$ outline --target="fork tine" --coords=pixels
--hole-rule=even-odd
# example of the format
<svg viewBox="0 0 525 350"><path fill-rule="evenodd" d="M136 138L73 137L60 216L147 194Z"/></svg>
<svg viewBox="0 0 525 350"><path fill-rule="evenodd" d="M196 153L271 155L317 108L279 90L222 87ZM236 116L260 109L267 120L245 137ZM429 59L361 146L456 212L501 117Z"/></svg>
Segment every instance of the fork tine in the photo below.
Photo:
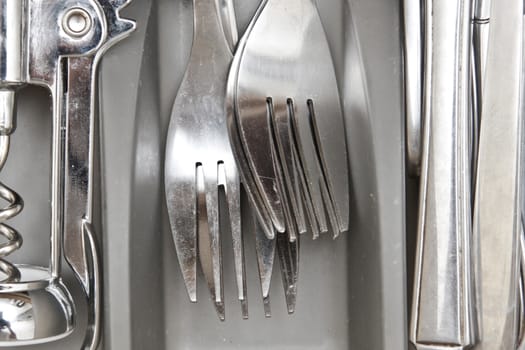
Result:
<svg viewBox="0 0 525 350"><path fill-rule="evenodd" d="M300 195L307 213L313 237L314 240L318 238L321 233L328 230L322 206L319 202L314 201L309 189L308 182L301 154L302 146L300 145L296 123L296 106L290 98L288 101L290 118L289 120L292 137L292 151L295 161L295 168L299 179L300 191ZM318 204L321 208L321 212L318 216L317 208L314 206Z"/></svg>
<svg viewBox="0 0 525 350"><path fill-rule="evenodd" d="M290 206L289 210L293 213L297 226L298 232L302 233L306 232L306 226L304 214L300 200L300 196L297 191L298 187L297 180L297 173L295 170L295 161L292 149L292 141L290 117L290 109L292 109L291 100L284 103L281 101L274 101L268 98L269 119L273 133L274 143L277 155L273 158L277 160L276 168L280 168L278 175L281 179L283 189L279 192L288 194L287 195ZM284 209L285 214L286 216L286 209Z"/></svg>
<svg viewBox="0 0 525 350"><path fill-rule="evenodd" d="M272 149L272 143L269 119L269 111L266 101L252 100L247 101L243 100L238 100L239 108L247 109L245 104L249 103L250 107L245 116L241 120L237 119L241 146L246 156L247 162L255 184L265 207L269 214L275 229L280 232L285 232L285 216L281 200L283 196L279 191L278 178L274 153L263 151ZM257 145L246 141L258 139ZM260 118L264 116L267 118Z"/></svg>
<svg viewBox="0 0 525 350"><path fill-rule="evenodd" d="M312 232L312 235L314 240L318 238L320 234L320 227L316 217L312 199L308 190L307 182L303 167L299 155L298 145L293 131L293 124L292 127L292 136L293 140L292 145L292 151L293 157L295 164L294 168L296 175L298 179L298 188L297 192L304 206L308 220L310 224L309 227Z"/></svg>
<svg viewBox="0 0 525 350"><path fill-rule="evenodd" d="M334 238L340 234L348 231L349 227L349 206L350 202L349 197L349 162L346 147L346 136L344 118L337 94L332 102L320 99L317 103L310 99L307 102L309 111L308 120L317 155L317 159L322 174L321 181L327 196L326 199L327 208L332 221L334 232ZM335 118L327 118L328 115L338 116ZM335 140L338 142L326 142L329 140ZM335 130L332 124L336 125ZM331 124L329 120L333 121Z"/></svg>
<svg viewBox="0 0 525 350"><path fill-rule="evenodd" d="M306 104L293 103L293 114L291 120L297 146L298 160L299 165L298 168L302 170L304 175L303 180L303 187L305 191L306 197L312 204L313 209L318 227L318 232L325 233L328 231L328 225L326 219L324 203L319 180L322 176L319 164L316 158L317 152L315 148L310 128L307 124L301 121L305 116L309 116L310 112Z"/></svg>
<svg viewBox="0 0 525 350"><path fill-rule="evenodd" d="M298 225L298 230L300 234L306 233L308 229L307 217L308 205L305 201L301 185L301 180L299 170L297 167L297 162L298 158L296 150L292 140L291 152L292 156L291 157L292 172L294 180L294 189L297 203L298 217L300 217L303 222L304 229L301 229Z"/></svg>
<svg viewBox="0 0 525 350"><path fill-rule="evenodd" d="M307 103L309 112L309 119L312 136L317 156L318 165L321 171L321 176L319 180L320 184L319 184L327 213L332 226L334 239L338 237L340 233L347 230L347 225L344 223L342 218L336 207L335 197L335 192L330 184L330 179L329 168L326 163L325 154L322 145L322 140L319 133L320 131L318 125L313 101L308 99Z"/></svg>
<svg viewBox="0 0 525 350"><path fill-rule="evenodd" d="M274 262L275 253L276 239L268 239L261 228L257 219L255 222L255 232L256 250L259 274L265 315L267 317L271 317L270 297L269 295L272 275Z"/></svg>
<svg viewBox="0 0 525 350"><path fill-rule="evenodd" d="M278 155L277 145L272 144L270 150L275 163L274 168L276 171L276 180L277 190L281 195L280 201L285 220L286 230L284 233L288 234L288 238L292 243L296 240L299 233L297 229L297 225L291 210L291 206L289 196L285 183L284 177L281 166L279 162Z"/></svg>
<svg viewBox="0 0 525 350"><path fill-rule="evenodd" d="M322 146L323 144L319 132L313 101L308 99L305 110L300 104L296 107L292 122L297 143L298 153L306 179L307 190L313 203L314 211L320 227L320 232L327 232L328 229L326 219L327 213L333 232L334 238L337 238L340 233L347 231L347 226L346 219L343 219L336 197L337 195L331 185L331 175L325 160L325 153ZM339 153L346 154L346 152L340 152Z"/></svg>
<svg viewBox="0 0 525 350"><path fill-rule="evenodd" d="M168 210L171 229L179 263L189 298L193 302L197 302L196 285L197 258L196 211L195 165L189 164L181 169L189 171L183 174L179 172L175 175L175 167L172 163L173 157L166 157L165 177L166 197ZM167 154L174 151L170 140L168 140ZM179 176L184 177L188 181L179 181ZM182 197L184 201L180 200Z"/></svg>
<svg viewBox="0 0 525 350"><path fill-rule="evenodd" d="M234 263L238 293L238 297L241 303L242 315L244 319L248 319L248 307L244 250L244 245L242 233L240 198L241 189L236 167L233 159L224 163L220 162L218 165L219 181L219 185L223 185L228 206L229 221L231 229L232 240L234 256Z"/></svg>
<svg viewBox="0 0 525 350"><path fill-rule="evenodd" d="M207 282L211 297L219 317L221 320L225 320L224 297L222 271L222 262L218 206L218 172L216 163L197 165L197 207L199 256L204 276Z"/></svg>
<svg viewBox="0 0 525 350"><path fill-rule="evenodd" d="M297 290L299 255L299 240L300 240L296 222L290 212L290 205L288 199L288 194L282 197L283 205L283 209L285 214L287 235L281 233L277 235L276 242L276 247L281 269L281 276L283 284L288 313L294 313L295 309ZM282 182L278 183L283 186Z"/></svg>
<svg viewBox="0 0 525 350"><path fill-rule="evenodd" d="M288 313L290 314L294 313L295 309L297 293L298 270L299 258L299 243L300 239L299 237L293 242L287 239L286 235L278 234L276 240L277 253L281 269L281 273Z"/></svg>
<svg viewBox="0 0 525 350"><path fill-rule="evenodd" d="M236 163L240 170L240 177L251 204L256 214L259 223L264 232L269 239L275 238L275 230L271 216L265 205L260 193L258 189L243 147L237 122L236 107L236 96L238 69L241 56L236 54L231 65L227 83L225 106L229 137L233 153Z"/></svg>

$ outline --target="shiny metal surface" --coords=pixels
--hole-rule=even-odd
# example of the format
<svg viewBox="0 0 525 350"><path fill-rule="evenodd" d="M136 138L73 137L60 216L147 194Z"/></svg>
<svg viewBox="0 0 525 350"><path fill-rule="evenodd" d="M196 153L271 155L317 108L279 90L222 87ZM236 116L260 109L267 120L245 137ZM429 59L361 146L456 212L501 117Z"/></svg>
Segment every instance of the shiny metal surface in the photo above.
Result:
<svg viewBox="0 0 525 350"><path fill-rule="evenodd" d="M475 61L475 76L477 83L479 86L477 91L475 92L480 100L483 95L483 81L486 69L488 48L488 40L489 32L491 0L474 0L473 29L473 45Z"/></svg>
<svg viewBox="0 0 525 350"><path fill-rule="evenodd" d="M149 93L156 97L155 84L146 85L148 71L155 73L158 65L163 66L162 79L171 80L175 90L180 81L178 74L185 64L186 35L192 31L184 26L193 16L188 2L168 0L178 12L174 14L162 7L157 11L168 18L179 34L174 36L172 29L159 44L165 52L173 49L163 45L174 40L174 60L159 64L154 55L156 36L148 36L145 56L153 61L141 71L129 63L141 60L142 47L126 43L104 58L103 89L105 105L104 131L106 135L104 146L113 151L111 155L104 153L104 165L111 169L104 177L106 191L111 191L113 211L107 214L108 226L104 225L107 248L105 264L114 273L105 277L112 285L103 285L111 298L106 305L107 336L105 349L199 349L239 347L245 349L271 348L283 344L311 349L404 349L403 312L384 312L385 308L403 309L403 286L400 240L402 209L400 171L402 150L398 150L402 123L398 106L398 48L395 5L371 0L358 2L369 11L368 15L353 8L363 50L355 53L364 60L363 74L370 85L370 114L361 114L349 124L356 134L354 152L369 160L354 164L368 164L367 170L357 168L355 176L367 178L356 182L359 198L352 231L357 235L344 237L334 249L329 237L310 245L301 240L303 253L313 257L307 262L302 258L301 270L310 272L301 279L296 317L286 317L279 279L272 282L272 301L277 306L271 322L265 321L261 305L251 305L250 322L231 319L222 324L212 317L205 282L200 289L199 305L188 304L170 236L156 228L163 222L163 209L154 206L156 193L147 192L151 177L156 168L155 145L164 138L165 128L158 126L158 118L165 118L169 113L156 117L155 108L141 101L141 112L136 111L135 99ZM55 345L39 346L38 349L77 349L71 337ZM331 26L341 19L330 20L335 2L324 1L319 3L324 9ZM172 104L175 93L169 88L162 90L163 109ZM371 135L369 145L359 148L358 135ZM231 297L226 306L228 310L237 310L237 300ZM349 99L355 96L356 84L347 83ZM258 298L260 290L251 287L250 301ZM17 144L30 132L17 134ZM241 18L241 28L247 20L247 9ZM142 298L154 299L156 303L141 303ZM333 41L341 45L339 36L332 33ZM368 37L376 39L377 46L369 45ZM150 280L160 280L160 288L151 284ZM248 276L256 278L258 272L254 269ZM239 6L245 8L248 1L241 1ZM159 343L166 338L166 347ZM345 13L345 23L351 23Z"/></svg>
<svg viewBox="0 0 525 350"><path fill-rule="evenodd" d="M63 160L64 212L64 232L63 241L66 260L77 274L86 292L90 290L89 262L91 253L86 248L85 222L89 223L92 215L93 139L93 131L95 119L95 98L96 70L99 59L106 50L131 32L134 27L133 22L121 19L118 15L118 9L125 4L128 0L118 0L115 4L110 0L101 0L99 6L103 12L97 17L93 17L93 26L86 36L94 35L100 38L87 46L97 47L97 51L86 50L81 57L69 57L67 63L58 68L58 73L68 77L67 86L56 86L58 95L61 100L59 114L62 121L66 126L66 135L62 137ZM84 11L89 13L90 9L86 7ZM100 23L97 29L97 18Z"/></svg>
<svg viewBox="0 0 525 350"><path fill-rule="evenodd" d="M238 32L234 6L232 0L218 0L217 5L218 7L219 19L222 23L224 35L230 47L231 52L234 52L238 42Z"/></svg>
<svg viewBox="0 0 525 350"><path fill-rule="evenodd" d="M403 0L404 27L404 52L405 94L406 132L406 143L407 161L409 172L414 175L420 175L422 143L422 100L423 70L423 47L422 34L423 30L422 15L422 0Z"/></svg>
<svg viewBox="0 0 525 350"><path fill-rule="evenodd" d="M482 329L480 342L474 349L495 350L502 349L516 349L517 345L519 309L518 297L520 214L520 186L522 133L521 102L523 34L523 2L519 0L492 1L490 17L490 32L488 41L487 60L483 82L483 94L481 123L473 224L474 236L479 247L479 255L476 279L478 284L480 320Z"/></svg>
<svg viewBox="0 0 525 350"><path fill-rule="evenodd" d="M195 0L193 4L194 14L194 29L193 42L189 62L173 106L166 147L165 181L166 197L172 232L179 261L190 300L196 302L196 287L197 259L199 259L215 306L220 319L225 320L221 243L219 220L219 188L223 187L227 205L227 212L232 236L238 297L241 302L243 318L248 318L247 306L240 204L240 181L229 140L224 105L227 75L233 56L230 45L235 35L224 36L223 24L235 18L221 16L224 2L216 0ZM227 28L236 28L233 21ZM231 15L233 11L225 11Z"/></svg>
<svg viewBox="0 0 525 350"><path fill-rule="evenodd" d="M62 17L62 28L65 32L65 33L71 37L76 37L80 38L85 35L90 31L92 27L92 23L90 15L86 11L81 8L72 8L65 13Z"/></svg>
<svg viewBox="0 0 525 350"><path fill-rule="evenodd" d="M520 232L519 239L519 259L520 263L519 270L519 285L518 292L519 302L518 306L519 310L519 321L518 344L518 350L522 350L525 349L525 223L524 208L525 210L524 202L525 198L523 189L525 185L525 169L522 165L520 178L521 194ZM522 73L521 80L522 86L525 86L525 53L522 56ZM523 34L522 38L523 42L523 48L525 48L525 4L523 9L524 13L524 19ZM522 146L521 151L522 163L524 154L523 149L525 146L525 139L522 137ZM521 117L525 116L525 104L521 104ZM522 101L525 101L525 89L521 88Z"/></svg>
<svg viewBox="0 0 525 350"><path fill-rule="evenodd" d="M331 228L335 237L340 233L348 230L349 220L349 173L344 124L333 63L323 27L315 4L310 0L299 0L287 1L266 0L261 3L238 46L229 76L227 102L230 136L243 179L265 233L272 239L275 231L287 233L292 242L309 228L315 237Z"/></svg>
<svg viewBox="0 0 525 350"><path fill-rule="evenodd" d="M265 234L258 224L256 224L255 233L255 249L257 257L258 269L262 294L265 317L271 317L270 292L270 288L275 257L276 243L276 239L269 239Z"/></svg>
<svg viewBox="0 0 525 350"><path fill-rule="evenodd" d="M27 0L14 1L10 0L2 0L0 3L0 26L2 29L2 42L0 46L0 86L4 89L11 86L16 87L22 85L25 79L26 57L26 49L24 45L27 38L26 34L27 18L26 10L28 2Z"/></svg>
<svg viewBox="0 0 525 350"><path fill-rule="evenodd" d="M297 297L299 260L300 236L298 236L296 240L290 241L286 235L279 234L276 238L275 237L277 254L281 270L281 274L288 314L291 314L295 312L296 301Z"/></svg>
<svg viewBox="0 0 525 350"><path fill-rule="evenodd" d="M1 5L3 20L3 34L10 40L4 41L3 53L9 52L0 65L7 72L1 76L1 87L12 89L24 84L33 84L47 87L51 92L53 103L53 126L51 218L51 256L49 270L50 286L46 287L51 294L56 290L65 290L61 293L69 295L60 282L62 250L63 244L63 254L84 288L88 305L88 328L83 345L83 349L95 349L100 341L101 285L98 251L91 226L93 161L93 131L95 120L95 101L96 67L102 53L117 41L130 33L135 24L119 17L118 10L126 4L127 0L73 1L66 0L59 3L45 0L12 1L6 0ZM71 332L72 322L66 321L67 327L60 327L51 323L46 327L40 324L34 324L37 331L20 341L17 337L9 337L4 340L12 345L28 344L54 340ZM14 130L14 123L5 118L10 115L14 120L14 103L7 103L9 96L1 101L4 108L2 125L5 134ZM1 284L0 289L7 291L15 290L22 292L33 284L22 279L14 285ZM53 308L73 309L70 296L63 302L54 304ZM61 317L53 317L51 322L61 322ZM58 329L62 329L63 334L56 334ZM40 323L45 321L35 318Z"/></svg>
<svg viewBox="0 0 525 350"><path fill-rule="evenodd" d="M25 1L1 0L0 5L0 35L2 39L0 46L0 165L0 172L4 167L9 153L10 135L14 132L16 125L16 101L15 92L24 82L23 64L25 51L24 46ZM20 280L20 271L4 258L22 246L22 237L17 231L5 222L18 215L23 208L23 201L17 193L2 183L0 183L0 197L9 204L0 210L0 233L7 241L0 248L0 270L2 274L1 282L11 282Z"/></svg>
<svg viewBox="0 0 525 350"><path fill-rule="evenodd" d="M106 50L131 33L134 28L134 22L120 18L118 10L127 4L129 0L100 0L98 5L101 12L98 19L101 23L100 38L96 44L97 50L79 57L69 57L67 64L62 65L58 73L67 76L67 85L57 86L62 99L60 115L64 119L56 118L67 126L65 138L57 132L55 138L55 146L60 146L55 151L61 159L54 162L55 170L63 171L63 178L57 181L62 186L55 186L63 190L63 234L64 256L81 283L88 300L88 323L83 349L97 349L100 340L101 314L101 284L99 254L92 226L93 196L93 181L94 137L97 66L101 56ZM86 19L86 28L74 34L70 37L78 40L83 31L85 37L98 32L95 19ZM71 15L71 11L87 16L89 9L77 6L61 15L67 18Z"/></svg>
<svg viewBox="0 0 525 350"><path fill-rule="evenodd" d="M466 349L474 345L477 335L473 278L471 210L471 166L469 149L470 63L470 28L471 2L467 0L444 2L427 0L425 13L427 53L425 65L425 95L429 102L424 107L424 124L423 153L415 280L410 331L410 339L417 349Z"/></svg>
<svg viewBox="0 0 525 350"><path fill-rule="evenodd" d="M75 312L74 303L70 294L60 278L55 278L51 276L48 269L24 265L17 265L21 272L21 279L27 282L22 283L6 284L0 285L0 347L20 346L55 341L71 334L75 325Z"/></svg>
<svg viewBox="0 0 525 350"><path fill-rule="evenodd" d="M471 141L472 164L473 169L477 169L477 164L481 116L483 101L484 78L487 61L487 56L490 15L490 8L491 0L474 0L472 26L472 75L471 79L472 87L472 96ZM473 182L473 189L475 186L475 182ZM475 171L473 175L475 179Z"/></svg>
<svg viewBox="0 0 525 350"><path fill-rule="evenodd" d="M21 247L23 240L21 235L17 230L5 223L8 220L19 214L23 208L23 201L18 194L0 182L0 197L10 204L0 210L0 235L4 237L7 241L0 246L0 270L4 276L0 283L16 281L20 281L20 272L16 266L8 262L5 258L12 253ZM10 141L10 135L0 135L0 172L3 168L8 156Z"/></svg>
<svg viewBox="0 0 525 350"><path fill-rule="evenodd" d="M291 317L287 314L279 271L275 270L271 286L272 320L265 319L258 279L253 232L244 233L245 241L250 321L241 320L236 292L232 249L227 236L223 244L224 281L227 322L221 322L215 317L205 279L198 273L198 304L190 303L179 268L168 221L164 222L165 193L157 194L158 168L158 144L163 148L171 109L187 63L192 42L193 8L188 0L160 0L155 3L144 48L135 34L104 57L102 68L104 114L112 117L103 119L106 211L105 232L105 254L106 330L105 349L249 349L298 347L302 349L406 349L403 231L403 190L401 176L403 150L400 146L404 136L401 114L401 79L398 2L379 0L356 0L350 5L352 17L345 0L318 1L319 8L332 48L346 96L349 139L352 144L352 175L354 186L351 234L341 236L335 244L327 234L315 241L301 239L301 260L296 313ZM240 30L245 28L258 4L255 0L235 1ZM135 1L126 13L133 13L140 19L138 33L144 32L146 14L144 2ZM360 71L366 84L363 89L352 73ZM59 347L45 346L46 350L67 349L73 338L68 338L69 343ZM353 35L361 45L355 46L347 42L348 35ZM161 53L158 59L156 46Z"/></svg>
<svg viewBox="0 0 525 350"><path fill-rule="evenodd" d="M520 227L519 250L520 254L519 255L520 263L518 291L519 305L519 319L518 346L518 350L525 349L525 278L524 277L525 271L525 223L523 215L523 211L520 216ZM523 176L521 179L523 187Z"/></svg>

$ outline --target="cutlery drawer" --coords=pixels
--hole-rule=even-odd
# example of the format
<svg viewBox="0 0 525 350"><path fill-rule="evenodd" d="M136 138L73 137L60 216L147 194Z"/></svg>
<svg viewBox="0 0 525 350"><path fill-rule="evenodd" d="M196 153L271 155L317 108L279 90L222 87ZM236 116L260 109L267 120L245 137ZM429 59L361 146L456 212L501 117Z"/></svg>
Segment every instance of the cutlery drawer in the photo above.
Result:
<svg viewBox="0 0 525 350"><path fill-rule="evenodd" d="M275 266L271 289L272 317L265 319L256 264L253 231L245 232L249 311L249 320L242 320L240 306L236 298L230 237L225 237L223 243L226 313L226 322L220 322L213 309L202 274L198 276L198 304L189 303L178 264L165 208L163 172L165 141L172 104L187 62L192 40L192 0L134 0L122 14L137 20L137 31L105 54L100 70L99 146L96 213L103 250L104 280L104 328L103 349L300 349L402 350L407 348L406 199L414 200L410 181L408 198L405 192L403 97L402 89L401 10L399 2L379 0L317 0L334 59L345 116L351 168L351 231L334 241L328 233L314 243L309 236L302 239L296 312L292 315L287 315L280 275ZM49 224L49 154L40 149L50 149L51 120L46 91L28 87L20 98L19 122L8 164L2 174L4 183L20 191L26 204L25 210L11 223L24 234L24 245L12 261L46 265L49 258L47 235ZM50 344L33 346L26 349L79 349L85 329L85 304L76 281L64 263L66 285L71 286L78 310L77 327L72 336ZM237 0L236 5L240 34L244 31L258 4L256 0Z"/></svg>

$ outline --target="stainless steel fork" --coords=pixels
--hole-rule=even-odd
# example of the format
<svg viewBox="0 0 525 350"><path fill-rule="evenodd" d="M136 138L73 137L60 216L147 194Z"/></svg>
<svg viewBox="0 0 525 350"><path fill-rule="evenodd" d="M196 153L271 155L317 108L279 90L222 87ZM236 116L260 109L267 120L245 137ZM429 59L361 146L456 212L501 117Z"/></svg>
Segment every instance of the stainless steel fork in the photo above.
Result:
<svg viewBox="0 0 525 350"><path fill-rule="evenodd" d="M221 321L225 318L219 219L219 188L223 188L226 198L233 243L238 294L241 302L243 317L248 317L243 250L242 246L240 204L240 181L229 139L224 106L227 76L233 56L231 47L234 41L233 9L230 0L194 0L194 36L190 59L185 74L174 103L168 134L166 153L165 176L166 196L171 227L180 265L190 300L196 302L196 281L197 261L198 257L215 306Z"/></svg>
<svg viewBox="0 0 525 350"><path fill-rule="evenodd" d="M230 135L238 164L242 170L243 180L265 231L269 237L273 237L275 231L288 233L290 241L295 241L299 233L306 232L309 227L315 238L331 227L335 236L348 230L349 208L349 174L344 123L333 63L329 47L317 9L311 0L263 0L239 45L230 71L227 98Z"/></svg>

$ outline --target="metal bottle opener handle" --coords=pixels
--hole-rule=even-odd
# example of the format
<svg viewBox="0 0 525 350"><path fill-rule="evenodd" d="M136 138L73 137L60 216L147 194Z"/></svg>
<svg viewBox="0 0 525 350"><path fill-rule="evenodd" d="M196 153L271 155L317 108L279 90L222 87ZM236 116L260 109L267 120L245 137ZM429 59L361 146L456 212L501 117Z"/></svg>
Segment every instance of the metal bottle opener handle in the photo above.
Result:
<svg viewBox="0 0 525 350"><path fill-rule="evenodd" d="M83 346L84 350L97 348L100 336L100 277L98 251L92 225L94 126L95 118L96 76L97 66L104 51L131 33L135 26L134 22L120 18L118 10L127 4L129 0L0 0L1 30L2 43L0 49L4 55L0 59L0 134L10 135L15 129L15 100L16 90L23 85L30 84L48 87L52 95L53 115L51 240L51 257L49 273L52 279L60 279L60 263L62 252L81 284L88 301L88 329ZM32 339L25 339L26 343L31 343ZM37 343L46 339L32 340Z"/></svg>

